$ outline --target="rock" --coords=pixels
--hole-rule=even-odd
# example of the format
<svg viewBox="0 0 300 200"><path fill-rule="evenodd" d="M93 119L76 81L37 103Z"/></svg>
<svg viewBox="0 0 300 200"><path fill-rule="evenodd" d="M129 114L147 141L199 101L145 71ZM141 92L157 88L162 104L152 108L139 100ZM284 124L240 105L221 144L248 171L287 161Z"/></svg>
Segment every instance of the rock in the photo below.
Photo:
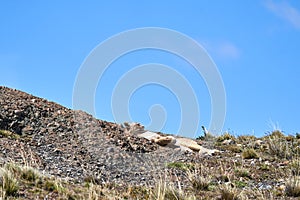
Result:
<svg viewBox="0 0 300 200"><path fill-rule="evenodd" d="M176 141L175 145L180 146L186 147L194 151L199 151L202 147L200 145L199 146L197 142L191 139L185 138L176 138Z"/></svg>
<svg viewBox="0 0 300 200"><path fill-rule="evenodd" d="M261 140L256 140L254 143L254 148L257 149L261 148L261 146L265 143Z"/></svg>
<svg viewBox="0 0 300 200"><path fill-rule="evenodd" d="M280 185L277 189L280 191L284 192L286 190L286 186L282 184L283 185Z"/></svg>
<svg viewBox="0 0 300 200"><path fill-rule="evenodd" d="M138 133L138 137L142 137L148 139L149 140L153 140L158 138L162 136L158 134L150 131L146 131L146 132L139 134Z"/></svg>
<svg viewBox="0 0 300 200"><path fill-rule="evenodd" d="M184 152L191 152L189 153L195 152L193 150L187 147L183 146L179 146L180 150Z"/></svg>
<svg viewBox="0 0 300 200"><path fill-rule="evenodd" d="M33 133L34 129L30 126L27 126L22 129L22 133L26 135L31 135Z"/></svg>
<svg viewBox="0 0 300 200"><path fill-rule="evenodd" d="M199 154L202 155L210 155L211 156L215 154L221 152L219 150L213 149L208 149L204 147L201 147L200 151L199 149Z"/></svg>
<svg viewBox="0 0 300 200"><path fill-rule="evenodd" d="M276 164L279 166L286 166L290 163L289 162L287 159L286 161L284 161L280 163Z"/></svg>
<svg viewBox="0 0 300 200"><path fill-rule="evenodd" d="M149 140L153 141L157 144L161 146L165 146L171 148L179 148L183 151L189 150L195 151L199 151L201 148L201 146L197 144L197 142L191 139L185 138L178 138L171 136L162 136L158 134L153 132L148 131L138 135L140 136L138 137L143 137Z"/></svg>
<svg viewBox="0 0 300 200"><path fill-rule="evenodd" d="M174 149L180 149L185 152L186 151L193 152L193 151L197 152L201 150L202 150L202 153L200 154L208 154L210 155L218 151L216 150L210 150L205 148L201 146L195 141L191 139L187 138L178 137L170 136L162 136L156 133L149 131L147 131L137 136L145 138L148 140L152 141L161 146L162 146Z"/></svg>
<svg viewBox="0 0 300 200"><path fill-rule="evenodd" d="M169 136L163 137L161 136L155 139L152 140L157 144L161 146L165 146L169 144L173 139L174 138Z"/></svg>
<svg viewBox="0 0 300 200"><path fill-rule="evenodd" d="M144 127L145 126L143 126L139 123L134 122L130 123L129 122L125 122L124 124L125 128L125 131L133 134L138 134L143 133L145 132Z"/></svg>
<svg viewBox="0 0 300 200"><path fill-rule="evenodd" d="M226 140L225 140L221 143L224 145L228 145L235 144L235 141L231 140L232 139L228 139Z"/></svg>

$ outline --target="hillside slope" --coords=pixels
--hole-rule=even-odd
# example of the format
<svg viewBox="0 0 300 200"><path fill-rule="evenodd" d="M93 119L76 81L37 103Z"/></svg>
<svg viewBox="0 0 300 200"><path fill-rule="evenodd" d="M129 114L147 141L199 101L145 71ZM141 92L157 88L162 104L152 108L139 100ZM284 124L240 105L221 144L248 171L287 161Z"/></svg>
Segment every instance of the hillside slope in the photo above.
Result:
<svg viewBox="0 0 300 200"><path fill-rule="evenodd" d="M251 136L234 136L228 133L215 137L208 134L196 141L144 130L141 125L122 125L96 119L84 112L71 110L52 102L23 92L5 87L0 87L0 184L2 184L0 198L10 197L24 199L176 199L296 199L300 197L300 136L287 136L277 129L264 137L258 138ZM13 174L18 181L19 189L14 191L12 186L7 188L8 181L7 174ZM179 141L186 143L192 142L192 148L178 148L174 144ZM201 153L203 146L218 149L215 153ZM139 136L141 132L147 135L158 135L157 139L149 140ZM32 167L40 173L37 179L33 172L28 173L28 167ZM54 183L48 181L53 178L58 181ZM167 141L173 145L163 144Z"/></svg>

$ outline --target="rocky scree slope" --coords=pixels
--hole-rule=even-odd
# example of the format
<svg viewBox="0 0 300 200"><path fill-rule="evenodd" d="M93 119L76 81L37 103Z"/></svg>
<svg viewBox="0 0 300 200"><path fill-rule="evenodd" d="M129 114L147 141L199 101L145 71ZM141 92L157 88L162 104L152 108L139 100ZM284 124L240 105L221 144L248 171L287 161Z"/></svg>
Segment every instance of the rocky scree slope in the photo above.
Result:
<svg viewBox="0 0 300 200"><path fill-rule="evenodd" d="M165 167L167 163L180 161L187 162L195 161L199 155L192 152L186 152L162 147L147 139L140 137L136 134L139 130L127 128L121 125L96 119L84 112L80 111L74 111L52 102L28 94L17 90L0 86L0 130L6 130L7 136L0 135L0 165L10 161L32 166L37 168L46 174L56 176L77 182L81 182L88 177L92 178L95 182L102 183L114 182L117 183L127 183L135 185L149 185L153 184Z"/></svg>

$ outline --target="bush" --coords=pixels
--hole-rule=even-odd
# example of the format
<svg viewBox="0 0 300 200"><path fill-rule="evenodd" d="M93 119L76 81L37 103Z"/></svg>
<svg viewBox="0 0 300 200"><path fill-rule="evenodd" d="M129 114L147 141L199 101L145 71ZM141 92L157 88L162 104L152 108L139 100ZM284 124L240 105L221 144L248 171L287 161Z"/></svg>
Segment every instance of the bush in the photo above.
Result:
<svg viewBox="0 0 300 200"><path fill-rule="evenodd" d="M37 180L40 177L38 172L34 169L30 167L24 167L22 171L21 177L25 180L33 182Z"/></svg>
<svg viewBox="0 0 300 200"><path fill-rule="evenodd" d="M268 137L273 138L284 138L285 137L283 133L279 130L276 130L272 131Z"/></svg>
<svg viewBox="0 0 300 200"><path fill-rule="evenodd" d="M205 177L205 176L201 174L201 170L194 169L196 170L189 170L187 174L188 175L188 179L192 186L193 190L197 191L201 190L202 191L207 191L211 188L208 186L211 186L211 179L209 177Z"/></svg>
<svg viewBox="0 0 300 200"><path fill-rule="evenodd" d="M270 155L273 155L281 159L286 158L290 159L291 158L293 153L292 150L292 144L289 144L284 135L279 131L274 131L268 136L267 137L266 142L268 149Z"/></svg>
<svg viewBox="0 0 300 200"><path fill-rule="evenodd" d="M236 188L232 188L231 186L226 185L220 188L221 194L221 198L219 199L224 200L238 200L238 197L239 193L237 189Z"/></svg>
<svg viewBox="0 0 300 200"><path fill-rule="evenodd" d="M245 159L254 159L259 157L256 151L252 148L248 149L245 149L242 153L242 157Z"/></svg>
<svg viewBox="0 0 300 200"><path fill-rule="evenodd" d="M54 192L62 192L64 189L61 184L57 181L53 180L47 180L46 182L45 180L44 187L47 191Z"/></svg>
<svg viewBox="0 0 300 200"><path fill-rule="evenodd" d="M16 196L19 189L19 185L18 182L10 172L4 169L1 169L0 182L2 186L3 191L6 197L7 196Z"/></svg>
<svg viewBox="0 0 300 200"><path fill-rule="evenodd" d="M298 176L294 176L292 177L288 180L286 184L286 188L285 192L287 196L296 197L300 197L300 178Z"/></svg>
<svg viewBox="0 0 300 200"><path fill-rule="evenodd" d="M235 137L229 133L227 132L217 138L217 142L223 142L225 140L235 140Z"/></svg>

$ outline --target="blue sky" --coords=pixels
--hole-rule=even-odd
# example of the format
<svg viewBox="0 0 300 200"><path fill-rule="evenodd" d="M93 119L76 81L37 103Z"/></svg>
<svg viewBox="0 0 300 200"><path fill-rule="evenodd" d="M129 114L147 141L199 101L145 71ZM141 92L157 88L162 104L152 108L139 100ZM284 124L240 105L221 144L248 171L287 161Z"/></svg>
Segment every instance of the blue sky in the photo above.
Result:
<svg viewBox="0 0 300 200"><path fill-rule="evenodd" d="M229 130L235 134L254 134L260 136L277 126L288 134L299 132L300 94L299 87L300 61L299 57L300 35L300 1L290 1L260 0L236 1L232 0L224 1L211 0L213 1L191 1L179 3L172 1L125 1L111 1L107 2L93 1L78 2L72 1L49 1L45 3L34 1L1 1L0 6L0 84L25 91L72 108L72 95L74 83L79 69L84 60L96 46L111 36L130 29L146 27L161 27L178 31L196 40L206 49L218 68L222 77L226 91L227 103L227 110L224 131ZM165 64L177 70L187 78L195 90L199 101L200 115L199 125L209 126L211 112L210 97L205 83L185 61L169 53L153 50L145 50L131 53L122 57L112 64L99 83L96 93L97 118L113 121L110 105L112 91L116 83L124 73L138 65L152 62ZM168 114L163 132L176 133L180 123L180 109L175 96L166 89L155 85L148 85L135 92L130 100L130 108L132 119L147 125L149 121L148 108L155 104L162 104Z"/></svg>

